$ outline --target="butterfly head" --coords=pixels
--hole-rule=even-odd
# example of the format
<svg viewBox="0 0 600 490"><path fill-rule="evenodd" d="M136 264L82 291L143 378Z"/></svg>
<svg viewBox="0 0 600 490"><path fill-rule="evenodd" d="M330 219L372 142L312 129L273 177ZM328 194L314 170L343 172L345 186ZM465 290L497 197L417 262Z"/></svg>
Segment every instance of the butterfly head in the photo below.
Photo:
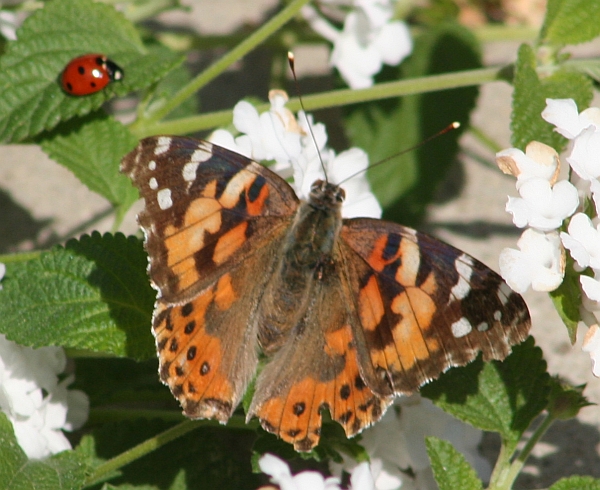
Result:
<svg viewBox="0 0 600 490"><path fill-rule="evenodd" d="M316 180L311 186L309 197L310 204L315 207L325 209L340 208L345 198L345 190L338 186L323 180Z"/></svg>

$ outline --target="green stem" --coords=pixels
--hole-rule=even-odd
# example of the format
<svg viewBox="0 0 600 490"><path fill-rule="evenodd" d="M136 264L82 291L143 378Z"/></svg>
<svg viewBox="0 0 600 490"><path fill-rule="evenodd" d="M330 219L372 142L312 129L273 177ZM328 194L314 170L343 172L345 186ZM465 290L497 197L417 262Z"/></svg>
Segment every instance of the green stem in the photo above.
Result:
<svg viewBox="0 0 600 490"><path fill-rule="evenodd" d="M548 414L542 422L537 428L527 442L525 446L516 459L512 463L506 478L506 489L512 488L512 485L521 471L525 463L535 446L544 435L556 419L552 415Z"/></svg>
<svg viewBox="0 0 600 490"><path fill-rule="evenodd" d="M34 251L32 252L19 253L11 254L4 254L0 255L0 263L6 263L4 264L19 262L24 262L36 259L41 255L42 251Z"/></svg>
<svg viewBox="0 0 600 490"><path fill-rule="evenodd" d="M542 422L536 429L519 454L508 468L508 470L504 471L494 486L490 485L490 489L499 490L510 490L521 471L533 449L555 420L556 419L552 415L548 414Z"/></svg>
<svg viewBox="0 0 600 490"><path fill-rule="evenodd" d="M470 125L469 130L474 137L481 143L494 153L497 153L502 150L502 146L501 146L484 130L480 127L476 125Z"/></svg>
<svg viewBox="0 0 600 490"><path fill-rule="evenodd" d="M98 466L93 474L85 482L84 486L90 486L101 481L120 468L132 462L196 428L205 423L205 421L195 421L187 420L139 444Z"/></svg>
<svg viewBox="0 0 600 490"><path fill-rule="evenodd" d="M100 465L96 468L93 474L89 476L84 485L86 487L96 484L108 478L116 471L126 465L148 454L174 440L199 427L216 426L223 427L217 421L211 420L185 420L179 424L155 436L150 438ZM246 424L243 416L232 416L227 423L227 428L241 428L251 430L256 430L258 423L254 423Z"/></svg>
<svg viewBox="0 0 600 490"><path fill-rule="evenodd" d="M290 4L269 21L243 41L236 47L191 81L145 120L139 120L131 126L133 131L139 128L158 121L166 116L197 91L224 71L231 65L253 49L274 33L298 13L302 6L304 6L310 0L293 0Z"/></svg>
<svg viewBox="0 0 600 490"><path fill-rule="evenodd" d="M378 84L369 88L356 90L350 89L336 90L303 97L304 106L306 110L315 110L358 103L421 93L434 92L440 90L477 85L501 79L502 73L502 67L492 67L403 80ZM229 124L232 119L232 110L227 110L150 124L146 123L142 128L132 128L138 137L160 134L183 134L205 130ZM293 98L285 106L292 111L296 111L301 108L298 98ZM255 108L260 112L270 109L270 104L261 104Z"/></svg>
<svg viewBox="0 0 600 490"><path fill-rule="evenodd" d="M498 489L498 482L504 480L505 474L510 464L511 453L508 452L505 442L503 441L501 446L500 451L491 476L490 479L489 490Z"/></svg>

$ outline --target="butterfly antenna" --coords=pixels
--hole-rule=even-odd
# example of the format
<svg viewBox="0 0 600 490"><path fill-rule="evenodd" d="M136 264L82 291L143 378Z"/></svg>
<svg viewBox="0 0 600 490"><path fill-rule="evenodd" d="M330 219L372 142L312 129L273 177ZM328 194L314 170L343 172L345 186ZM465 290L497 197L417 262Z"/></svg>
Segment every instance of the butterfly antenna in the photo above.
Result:
<svg viewBox="0 0 600 490"><path fill-rule="evenodd" d="M323 160L322 156L320 151L314 134L304 106L295 70L295 59L294 54L290 51L288 51L288 62L293 78L299 102L305 118L307 127L314 145L325 177L325 181L329 183L327 172Z"/></svg>
<svg viewBox="0 0 600 490"><path fill-rule="evenodd" d="M377 162L370 166L365 169L358 171L346 178L337 184L341 185L346 182L360 174L366 171L378 166L402 155L412 151L445 134L460 127L460 123L455 121L436 133L428 137L417 144L402 151L398 153L389 156Z"/></svg>

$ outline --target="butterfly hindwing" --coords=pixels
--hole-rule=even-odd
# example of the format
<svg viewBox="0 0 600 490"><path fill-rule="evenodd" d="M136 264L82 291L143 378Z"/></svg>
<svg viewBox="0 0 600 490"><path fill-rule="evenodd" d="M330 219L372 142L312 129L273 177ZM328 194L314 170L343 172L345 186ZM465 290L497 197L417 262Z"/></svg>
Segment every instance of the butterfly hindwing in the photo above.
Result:
<svg viewBox="0 0 600 490"><path fill-rule="evenodd" d="M257 380L255 393L247 417L257 416L264 428L293 444L297 451L311 450L320 440L322 412L327 409L332 419L340 423L349 437L355 435L379 419L392 401L392 392L385 380L382 389L373 370L360 366L359 355L362 345L355 335L357 324L354 305L348 301L347 285L339 268L343 267L343 263L335 259L311 293L313 299L305 315L293 329L294 333L263 369ZM366 377L381 389L377 394L365 382Z"/></svg>

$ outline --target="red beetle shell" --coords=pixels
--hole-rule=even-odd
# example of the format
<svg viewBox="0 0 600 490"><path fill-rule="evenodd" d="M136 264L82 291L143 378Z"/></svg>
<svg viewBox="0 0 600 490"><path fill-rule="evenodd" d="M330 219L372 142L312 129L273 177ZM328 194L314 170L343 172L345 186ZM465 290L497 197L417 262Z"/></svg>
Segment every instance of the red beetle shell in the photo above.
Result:
<svg viewBox="0 0 600 490"><path fill-rule="evenodd" d="M124 74L121 68L102 54L87 54L71 60L62 72L61 83L63 90L69 94L79 96L88 95L98 92L106 87L110 82L122 79Z"/></svg>

